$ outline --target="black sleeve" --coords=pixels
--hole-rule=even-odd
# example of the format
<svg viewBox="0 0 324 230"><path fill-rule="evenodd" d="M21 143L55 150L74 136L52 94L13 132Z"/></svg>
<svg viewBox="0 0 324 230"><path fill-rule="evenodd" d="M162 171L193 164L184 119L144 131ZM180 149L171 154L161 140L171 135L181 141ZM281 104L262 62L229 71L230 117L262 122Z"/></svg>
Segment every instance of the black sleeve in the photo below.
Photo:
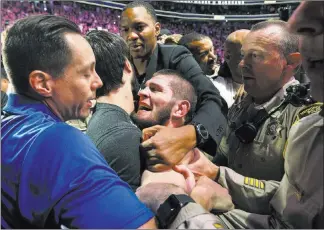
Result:
<svg viewBox="0 0 324 230"><path fill-rule="evenodd" d="M127 124L127 126L121 127L120 125L114 129L115 128L111 127L109 134L102 136L100 143L97 143L97 147L102 154L109 165L118 175L121 179L129 184L135 193L135 190L140 186L141 172L141 164L139 148L140 143L141 133L134 125L134 128L131 124Z"/></svg>
<svg viewBox="0 0 324 230"><path fill-rule="evenodd" d="M211 137L210 141L206 143L202 149L211 155L215 155L217 146L219 144L224 133L227 122L226 116L228 108L225 100L221 97L219 92L217 88L213 85L211 81L208 77L204 75L200 67L196 61L191 54L189 50L182 46L175 46L171 55L170 62L169 64L171 69L177 70L183 74L186 79L190 81L195 88L197 93L198 98L197 109L193 121L203 124L207 129Z"/></svg>
<svg viewBox="0 0 324 230"><path fill-rule="evenodd" d="M212 162L218 166L223 166L228 167L228 158L224 155L218 152L217 152L212 161Z"/></svg>

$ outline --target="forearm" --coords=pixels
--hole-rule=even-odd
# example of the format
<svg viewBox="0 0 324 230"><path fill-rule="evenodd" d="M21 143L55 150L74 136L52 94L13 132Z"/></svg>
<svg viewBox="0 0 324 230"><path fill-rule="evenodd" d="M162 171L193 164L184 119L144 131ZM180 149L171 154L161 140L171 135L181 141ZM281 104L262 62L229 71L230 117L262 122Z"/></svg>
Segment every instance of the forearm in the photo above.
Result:
<svg viewBox="0 0 324 230"><path fill-rule="evenodd" d="M243 209L244 211L261 214L270 214L269 202L277 190L279 186L280 182L276 181L271 181L259 180L252 178L245 177L241 175L226 167L219 167L219 173L217 181L221 185L229 190L229 192L232 197L233 202L236 206L236 208Z"/></svg>
<svg viewBox="0 0 324 230"><path fill-rule="evenodd" d="M195 128L193 125L188 125L181 127L183 134L187 134L183 136L187 138L183 141L185 141L187 146L189 146L188 150L189 148L190 150L196 147L197 143L196 133Z"/></svg>

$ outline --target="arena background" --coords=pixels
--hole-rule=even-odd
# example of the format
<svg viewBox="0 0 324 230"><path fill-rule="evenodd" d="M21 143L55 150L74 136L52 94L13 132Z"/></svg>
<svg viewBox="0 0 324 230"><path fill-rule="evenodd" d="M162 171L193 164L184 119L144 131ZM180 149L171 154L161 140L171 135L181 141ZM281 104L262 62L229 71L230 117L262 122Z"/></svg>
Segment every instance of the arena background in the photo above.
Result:
<svg viewBox="0 0 324 230"><path fill-rule="evenodd" d="M247 1L150 1L156 10L163 29L168 29L171 33L180 34L185 34L195 31L199 33L207 35L212 38L219 63L223 62L223 44L227 36L232 32L239 29L249 29L251 25L257 22L269 19L280 19L287 20L292 11L298 6L299 1L283 0L271 1L249 0ZM1 31L12 24L16 20L34 14L49 14L60 15L68 18L78 24L84 34L85 33L94 29L110 31L119 34L119 19L121 10L125 4L131 1L5 1L1 0Z"/></svg>

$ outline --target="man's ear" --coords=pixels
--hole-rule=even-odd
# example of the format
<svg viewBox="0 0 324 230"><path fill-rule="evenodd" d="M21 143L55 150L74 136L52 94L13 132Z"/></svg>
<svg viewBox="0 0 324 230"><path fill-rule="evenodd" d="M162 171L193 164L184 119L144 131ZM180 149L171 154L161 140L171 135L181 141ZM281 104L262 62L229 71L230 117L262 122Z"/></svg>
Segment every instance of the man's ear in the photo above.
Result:
<svg viewBox="0 0 324 230"><path fill-rule="evenodd" d="M173 110L171 116L178 119L183 118L187 115L190 110L191 106L189 101L185 100L181 100L181 101L176 102Z"/></svg>
<svg viewBox="0 0 324 230"><path fill-rule="evenodd" d="M301 54L298 52L294 52L296 53L292 53L288 55L287 60L287 67L291 69L291 70L295 70L298 66L300 66L302 61L301 58Z"/></svg>
<svg viewBox="0 0 324 230"><path fill-rule="evenodd" d="M125 71L128 73L132 73L133 69L131 64L129 60L126 59L125 61L124 70Z"/></svg>
<svg viewBox="0 0 324 230"><path fill-rule="evenodd" d="M129 76L133 79L132 82L133 85L134 77L134 69L132 65L129 60L126 59L125 62L123 71L123 85L125 82L125 78L124 78L125 76Z"/></svg>
<svg viewBox="0 0 324 230"><path fill-rule="evenodd" d="M161 28L161 24L158 22L156 22L155 25L155 36L158 37L160 33Z"/></svg>
<svg viewBox="0 0 324 230"><path fill-rule="evenodd" d="M32 71L29 75L29 83L31 88L38 94L44 97L48 97L52 96L52 90L53 80L52 76L42 71L36 70L34 71Z"/></svg>
<svg viewBox="0 0 324 230"><path fill-rule="evenodd" d="M4 78L1 78L1 82L8 83L9 83L9 80Z"/></svg>

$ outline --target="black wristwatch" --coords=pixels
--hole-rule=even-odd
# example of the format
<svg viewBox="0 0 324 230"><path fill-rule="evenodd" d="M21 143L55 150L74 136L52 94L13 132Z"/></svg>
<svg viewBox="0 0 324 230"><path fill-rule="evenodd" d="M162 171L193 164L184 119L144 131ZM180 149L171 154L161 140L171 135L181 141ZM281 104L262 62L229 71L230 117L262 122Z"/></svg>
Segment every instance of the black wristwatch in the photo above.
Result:
<svg viewBox="0 0 324 230"><path fill-rule="evenodd" d="M187 195L183 194L177 195L171 194L168 198L163 204L161 204L157 211L157 218L159 223L159 227L162 228L168 228L172 223L175 219L179 213L182 207L186 206L187 204L192 202L195 203L195 202L192 198Z"/></svg>
<svg viewBox="0 0 324 230"><path fill-rule="evenodd" d="M202 124L193 122L191 124L195 127L196 135L196 137L197 147L201 147L202 146L208 141L209 137L209 133L208 131Z"/></svg>

